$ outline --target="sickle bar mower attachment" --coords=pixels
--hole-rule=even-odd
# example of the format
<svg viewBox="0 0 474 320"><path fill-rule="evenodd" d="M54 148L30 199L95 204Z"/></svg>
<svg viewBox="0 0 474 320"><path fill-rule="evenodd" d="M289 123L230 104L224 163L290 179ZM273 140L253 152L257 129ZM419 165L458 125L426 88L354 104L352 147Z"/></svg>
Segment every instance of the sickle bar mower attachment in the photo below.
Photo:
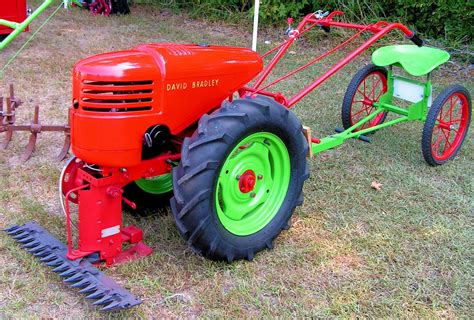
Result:
<svg viewBox="0 0 474 320"><path fill-rule="evenodd" d="M39 106L35 106L34 116L30 125L15 125L16 117L16 109L22 104L21 100L15 97L12 83L10 86L10 96L5 99L6 103L6 109L4 112L4 99L0 96L0 132L7 132L4 141L0 145L0 149L6 149L12 139L14 131L29 131L30 133L29 141L25 150L21 157L21 161L27 161L31 156L35 149L37 137L38 133L50 131L64 132L65 137L63 146L61 151L56 158L59 161L63 160L67 155L70 145L70 129L68 125L42 125L39 120Z"/></svg>
<svg viewBox="0 0 474 320"><path fill-rule="evenodd" d="M67 246L53 236L39 225L34 222L29 222L21 226L16 225L6 229L4 231L47 266L52 267L54 272L59 274L70 287L80 289L79 292L87 295L87 299L95 300L92 304L96 306L103 306L102 311L115 311L130 308L141 303L141 301L135 297L124 288L108 277L92 264L98 262L98 257L91 256L76 260L69 260L66 256L68 250Z"/></svg>

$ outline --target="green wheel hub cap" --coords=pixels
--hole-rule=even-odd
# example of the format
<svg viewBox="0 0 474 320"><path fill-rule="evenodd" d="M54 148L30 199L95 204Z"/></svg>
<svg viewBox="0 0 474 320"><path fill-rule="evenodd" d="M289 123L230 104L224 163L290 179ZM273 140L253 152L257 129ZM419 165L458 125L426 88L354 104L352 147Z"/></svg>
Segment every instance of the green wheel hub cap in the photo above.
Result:
<svg viewBox="0 0 474 320"><path fill-rule="evenodd" d="M172 177L171 173L165 174L158 176L150 178L143 178L135 181L135 183L139 188L148 193L157 195L166 193L172 191L173 188Z"/></svg>
<svg viewBox="0 0 474 320"><path fill-rule="evenodd" d="M291 167L289 154L285 144L278 136L267 132L259 132L248 136L236 146L225 160L218 176L215 193L215 205L218 217L223 226L230 232L236 235L244 236L256 233L265 227L275 216L279 210L286 196L290 180Z"/></svg>

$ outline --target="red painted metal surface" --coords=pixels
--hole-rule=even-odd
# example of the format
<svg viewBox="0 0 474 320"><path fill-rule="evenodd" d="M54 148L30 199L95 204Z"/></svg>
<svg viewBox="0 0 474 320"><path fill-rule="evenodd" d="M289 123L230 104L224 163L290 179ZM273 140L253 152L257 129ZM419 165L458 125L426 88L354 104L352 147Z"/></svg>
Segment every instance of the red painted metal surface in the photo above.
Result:
<svg viewBox="0 0 474 320"><path fill-rule="evenodd" d="M21 23L26 19L27 15L27 9L26 0L0 0L0 19L4 19L9 21ZM8 34L12 32L12 29L5 26L0 26L0 34ZM28 32L28 28L24 30Z"/></svg>
<svg viewBox="0 0 474 320"><path fill-rule="evenodd" d="M449 158L457 149L462 142L462 138L469 125L468 121L469 117L469 106L467 98L463 93L456 93L451 96L448 99L441 109L437 118L438 124L433 128L432 147L432 153L434 158L439 161L443 161Z"/></svg>
<svg viewBox="0 0 474 320"><path fill-rule="evenodd" d="M136 166L125 169L113 168L93 168L85 165L77 169L73 181L74 187L69 186L69 190L66 194L66 203L65 208L66 212L68 243L68 258L74 260L84 257L96 252L100 254L100 259L109 266L132 259L142 257L151 253L141 241L143 239L142 232L139 228L132 226L122 227L122 187L139 178L165 174L171 171L171 162L180 159L180 154L166 154L150 160L142 161ZM78 247L74 248L72 241L73 237L71 226L69 203L71 199L71 194L77 195L74 201L77 201L79 210L78 217ZM122 246L123 242L140 245L122 252Z"/></svg>
<svg viewBox="0 0 474 320"><path fill-rule="evenodd" d="M273 52L278 51L256 80L252 87L241 88L239 91L240 96L249 95L260 94L272 97L280 103L290 108L333 75L353 59L372 45L383 36L394 29L398 29L408 37L414 36L414 32L410 30L405 26L399 23L389 23L381 21L374 24L364 25L333 21L332 18L337 15L341 15L343 13L337 10L326 17L320 19L316 18L315 13L308 14L299 24L298 26L289 33L289 37L285 42L262 55L266 56ZM313 60L301 67L273 81L271 84L261 87L265 80L289 49L295 40L316 26L325 27L339 27L359 30L356 34L343 43ZM365 32L372 32L374 35L323 74L290 99L279 93L273 93L265 90L271 86L306 68L330 54L345 46L359 36Z"/></svg>
<svg viewBox="0 0 474 320"><path fill-rule="evenodd" d="M369 115L377 109L373 104L374 102L378 102L381 96L386 93L388 88L386 75L376 70L375 72L369 73L362 81L357 89L357 91L352 98L352 101L350 111L351 126L354 125L361 120ZM354 132L360 130L376 126L382 122L385 116L384 113L380 113L373 119L354 130Z"/></svg>
<svg viewBox="0 0 474 320"><path fill-rule="evenodd" d="M71 108L71 141L74 154L87 162L112 167L137 165L141 159L142 138L146 130L153 125L165 124L175 136L196 122L203 115L220 106L222 102L234 92L248 82L262 70L263 64L259 55L249 49L228 47L166 44L151 44L137 47L131 50L99 55L84 60L75 65L73 76L73 108Z"/></svg>
<svg viewBox="0 0 474 320"><path fill-rule="evenodd" d="M256 180L257 179L255 173L251 170L246 170L239 178L239 190L243 193L247 193L253 190L255 186Z"/></svg>

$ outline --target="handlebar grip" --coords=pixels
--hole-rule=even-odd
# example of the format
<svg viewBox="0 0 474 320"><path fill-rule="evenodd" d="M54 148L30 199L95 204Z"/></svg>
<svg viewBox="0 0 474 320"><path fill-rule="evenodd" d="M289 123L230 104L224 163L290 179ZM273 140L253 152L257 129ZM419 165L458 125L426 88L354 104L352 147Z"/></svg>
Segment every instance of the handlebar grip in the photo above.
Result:
<svg viewBox="0 0 474 320"><path fill-rule="evenodd" d="M406 37L410 40L415 44L420 47L422 47L424 43L422 39L417 36L415 31L413 31L413 33L411 37Z"/></svg>

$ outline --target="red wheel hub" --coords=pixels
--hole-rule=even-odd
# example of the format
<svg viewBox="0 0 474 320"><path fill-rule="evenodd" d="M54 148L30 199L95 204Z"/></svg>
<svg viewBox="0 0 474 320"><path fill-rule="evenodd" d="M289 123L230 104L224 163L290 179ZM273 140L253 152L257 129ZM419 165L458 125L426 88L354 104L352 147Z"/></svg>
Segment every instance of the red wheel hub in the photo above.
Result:
<svg viewBox="0 0 474 320"><path fill-rule="evenodd" d="M251 170L246 170L239 178L239 188L242 193L247 193L253 190L255 186L256 181L256 177L255 173Z"/></svg>

